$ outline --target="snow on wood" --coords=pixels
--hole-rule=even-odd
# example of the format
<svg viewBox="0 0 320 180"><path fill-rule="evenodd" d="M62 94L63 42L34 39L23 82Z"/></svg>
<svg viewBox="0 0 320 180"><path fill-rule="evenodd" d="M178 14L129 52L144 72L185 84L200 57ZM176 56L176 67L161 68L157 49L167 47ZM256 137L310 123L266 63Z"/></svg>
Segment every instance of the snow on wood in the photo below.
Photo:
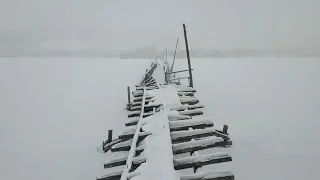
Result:
<svg viewBox="0 0 320 180"><path fill-rule="evenodd" d="M214 153L212 154L196 156L194 156L178 159L174 159L174 166L176 170L184 169L189 168L195 167L199 167L210 164L221 163L225 162L232 161L232 159L229 153Z"/></svg>
<svg viewBox="0 0 320 180"><path fill-rule="evenodd" d="M128 117L139 117L141 112L141 110L136 110L138 111L132 111L128 112Z"/></svg>
<svg viewBox="0 0 320 180"><path fill-rule="evenodd" d="M178 92L178 95L181 96L194 96L194 92Z"/></svg>
<svg viewBox="0 0 320 180"><path fill-rule="evenodd" d="M177 91L180 92L196 92L196 90L195 89L191 87L183 86L179 85L181 86L177 86Z"/></svg>
<svg viewBox="0 0 320 180"><path fill-rule="evenodd" d="M190 126L191 127L194 129L209 127L213 127L213 122L209 119L191 119L189 120L171 121L169 122L170 126L170 130L173 131L188 130Z"/></svg>
<svg viewBox="0 0 320 180"><path fill-rule="evenodd" d="M223 146L227 144L222 138L218 137L210 137L203 139L194 141L181 143L175 144L174 143L172 147L174 155L175 154L179 154L187 152L191 152L193 151L205 149L214 147Z"/></svg>
<svg viewBox="0 0 320 180"><path fill-rule="evenodd" d="M137 125L135 133L134 133L132 142L129 153L128 158L126 162L126 166L121 176L121 180L127 180L127 178L128 174L131 169L133 158L135 156L136 152L136 148L140 134L140 130L143 122L139 121ZM146 88L143 89L144 93L143 96L142 107L141 109L143 112L145 103ZM143 113L141 113L140 120L142 119L143 119ZM120 136L119 137L120 139Z"/></svg>
<svg viewBox="0 0 320 180"><path fill-rule="evenodd" d="M126 164L126 161L128 157L128 154L125 156L114 158L110 160L104 164L104 168L110 168L118 166L122 166ZM133 165L137 166L141 164L142 163L146 162L146 157L142 157L138 156L136 157L134 157L132 162L133 164Z"/></svg>
<svg viewBox="0 0 320 180"><path fill-rule="evenodd" d="M193 174L183 175L180 176L180 180L234 180L234 176L231 171L223 170L217 170L215 171L205 172L201 172Z"/></svg>
<svg viewBox="0 0 320 180"><path fill-rule="evenodd" d="M180 115L178 111L171 111L167 113L169 121L170 121L182 120L191 119L191 117L186 115Z"/></svg>
<svg viewBox="0 0 320 180"><path fill-rule="evenodd" d="M187 110L179 112L180 115L185 115L192 116L203 115L203 109L195 109L191 110Z"/></svg>
<svg viewBox="0 0 320 180"><path fill-rule="evenodd" d="M147 161L140 166L136 171L141 174L131 179L133 180L145 180L149 179L158 180L174 180L179 179L179 175L175 172L173 164L172 143L171 145L170 128L168 122L168 117L166 111L170 109L166 107L166 104L163 105L163 110L149 117L144 126L143 124L142 129L153 133L145 139L145 149L143 153L147 157ZM166 92L157 92L157 94L168 94L167 98L174 96L178 97L176 92L169 88L162 88L158 90ZM173 102L163 100L164 103L172 103Z"/></svg>
<svg viewBox="0 0 320 180"><path fill-rule="evenodd" d="M124 140L131 139L134 137L134 133L130 133L126 134L123 134L119 135L119 138ZM150 132L139 132L138 134L138 138L142 140L143 139L152 133Z"/></svg>
<svg viewBox="0 0 320 180"><path fill-rule="evenodd" d="M137 97L133 99L133 102L142 102L142 98L144 97L141 96L139 97ZM149 96L147 94L145 98L148 99L150 99L154 97L155 96Z"/></svg>
<svg viewBox="0 0 320 180"><path fill-rule="evenodd" d="M186 109L192 110L193 109L204 108L204 105L200 105L198 104L194 105L190 105L184 104L184 105L173 107L172 106L171 111L182 111Z"/></svg>
<svg viewBox="0 0 320 180"><path fill-rule="evenodd" d="M143 106L136 106L132 107L128 110L130 111L134 111L141 110L141 107Z"/></svg>
<svg viewBox="0 0 320 180"><path fill-rule="evenodd" d="M193 97L180 97L180 100L181 104L186 104L193 105L199 103L199 100L197 98Z"/></svg>
<svg viewBox="0 0 320 180"><path fill-rule="evenodd" d="M172 143L173 141L174 143L181 142L186 142L191 140L192 139L207 137L215 135L213 136L215 136L223 138L224 140L228 140L230 139L229 136L226 135L220 136L221 134L216 132L216 131L214 128L210 127L209 128L201 129L195 129L191 131L188 130L171 132Z"/></svg>
<svg viewBox="0 0 320 180"><path fill-rule="evenodd" d="M119 180L123 171L124 167L125 166L120 166L115 168L109 169L108 168L108 172L101 175L96 178L98 180Z"/></svg>
<svg viewBox="0 0 320 180"><path fill-rule="evenodd" d="M139 120L140 117L131 117L133 118L129 118L129 120L124 124L127 126L129 126L136 125Z"/></svg>

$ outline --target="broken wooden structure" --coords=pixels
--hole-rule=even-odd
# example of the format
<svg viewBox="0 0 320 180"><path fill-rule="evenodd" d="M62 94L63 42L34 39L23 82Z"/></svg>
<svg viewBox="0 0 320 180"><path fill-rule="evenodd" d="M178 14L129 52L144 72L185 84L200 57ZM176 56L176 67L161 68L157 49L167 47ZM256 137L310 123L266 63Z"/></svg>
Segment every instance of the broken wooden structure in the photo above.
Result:
<svg viewBox="0 0 320 180"><path fill-rule="evenodd" d="M112 158L107 160L104 164L106 171L103 175L97 177L97 180L133 180L144 179L171 180L175 179L186 180L234 180L234 175L229 171L216 169L208 171L203 170L203 167L214 164L224 163L232 161L231 155L225 152L209 153L203 150L215 148L226 148L232 145L228 132L228 127L226 124L222 130L215 129L212 119L205 116L203 112L204 107L195 96L196 91L193 86L192 71L188 49L185 25L183 25L186 45L189 68L188 70L182 70L173 72L172 67L167 66L159 59L153 62L150 67L145 73L140 83L135 87L135 91L131 92L128 86L128 102L127 106L128 118L125 123L126 129L117 137L112 137L112 131L108 132L109 136L107 141L103 142L102 148L104 152L112 152ZM171 75L186 71L189 71L188 85L181 85L178 78ZM180 170L192 169L192 173L181 173Z"/></svg>

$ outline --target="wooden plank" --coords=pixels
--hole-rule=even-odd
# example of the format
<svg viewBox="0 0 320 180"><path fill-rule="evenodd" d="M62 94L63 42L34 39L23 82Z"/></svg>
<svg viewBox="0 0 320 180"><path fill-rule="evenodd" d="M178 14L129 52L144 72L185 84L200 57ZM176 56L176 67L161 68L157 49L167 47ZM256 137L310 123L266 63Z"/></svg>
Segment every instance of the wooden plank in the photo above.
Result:
<svg viewBox="0 0 320 180"><path fill-rule="evenodd" d="M214 128L210 127L209 128L201 129L196 129L192 131L187 130L171 132L171 135L172 143L176 143L187 142L191 140L192 139L202 138L206 137L215 136L223 138L225 141L230 139L228 135L222 134L216 131Z"/></svg>
<svg viewBox="0 0 320 180"><path fill-rule="evenodd" d="M101 175L102 176L95 178L98 180L119 180L121 177L122 172L123 174L123 170L121 169L116 171L105 173L107 174Z"/></svg>
<svg viewBox="0 0 320 180"><path fill-rule="evenodd" d="M188 96L193 97L194 96L194 92L178 92L178 95L181 96Z"/></svg>
<svg viewBox="0 0 320 180"><path fill-rule="evenodd" d="M189 71L189 69L185 70L181 70L172 72L168 72L165 74L171 74L183 72ZM192 68L191 70L193 70Z"/></svg>
<svg viewBox="0 0 320 180"><path fill-rule="evenodd" d="M123 134L119 135L119 139L126 140L132 139L134 137L134 133L130 133L126 134ZM139 132L138 137L139 135L139 139L143 139L152 133L150 132Z"/></svg>
<svg viewBox="0 0 320 180"><path fill-rule="evenodd" d="M104 164L104 168L111 168L119 166L122 166L126 164L126 159L127 161L128 156L123 156L123 157L112 159L108 162ZM143 163L146 162L146 158L142 157L134 157L132 162L133 164L133 166L138 166Z"/></svg>
<svg viewBox="0 0 320 180"><path fill-rule="evenodd" d="M219 147L224 147L228 145L230 145L233 143L230 141L223 141L223 138L222 141L216 142L215 143L214 138L206 138L208 139L204 139L193 141L182 143L174 144L172 145L173 153L175 154L179 154L183 153L196 151L210 148Z"/></svg>
<svg viewBox="0 0 320 180"><path fill-rule="evenodd" d="M202 109L194 109L192 110L187 110L179 112L180 115L184 115L193 116L203 115L203 113Z"/></svg>
<svg viewBox="0 0 320 180"><path fill-rule="evenodd" d="M178 159L174 159L174 166L175 170L177 170L189 168L205 166L206 165L220 163L232 161L232 160L231 156L226 153L217 153L215 154L203 155L195 156L184 158Z"/></svg>
<svg viewBox="0 0 320 180"><path fill-rule="evenodd" d="M180 100L181 104L195 105L195 104L199 103L199 100L197 98L191 97L180 97Z"/></svg>
<svg viewBox="0 0 320 180"><path fill-rule="evenodd" d="M203 120L197 119L189 119L191 120L187 120L171 121L169 123L171 133L172 131L176 131L187 130L190 128L197 129L203 129L209 127L213 127L213 124L211 120L207 119L201 119Z"/></svg>
<svg viewBox="0 0 320 180"><path fill-rule="evenodd" d="M180 180L234 180L234 176L230 171L218 170L214 170L216 171L202 172L198 172L194 174L188 174L180 175Z"/></svg>

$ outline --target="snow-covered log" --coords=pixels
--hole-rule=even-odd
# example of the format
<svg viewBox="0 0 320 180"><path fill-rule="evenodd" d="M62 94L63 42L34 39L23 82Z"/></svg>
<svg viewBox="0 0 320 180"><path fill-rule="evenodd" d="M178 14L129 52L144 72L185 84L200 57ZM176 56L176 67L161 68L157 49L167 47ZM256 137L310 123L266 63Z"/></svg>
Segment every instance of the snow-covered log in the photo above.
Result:
<svg viewBox="0 0 320 180"><path fill-rule="evenodd" d="M194 141L187 142L175 144L172 145L173 153L175 154L179 154L183 153L196 151L205 149L209 148L218 147L223 147L230 144L232 142L230 141L224 141L223 138L217 137L210 137L208 138L202 139Z"/></svg>
<svg viewBox="0 0 320 180"><path fill-rule="evenodd" d="M188 130L171 132L171 138L173 143L187 142L191 140L192 139L194 139L206 137L215 136L223 138L224 140L228 140L230 139L228 135L226 135L216 132L216 130L214 128L210 127L209 128L201 129L197 129L190 131Z"/></svg>
<svg viewBox="0 0 320 180"><path fill-rule="evenodd" d="M170 127L170 131L175 131L188 130L190 127L194 129L203 129L207 127L213 127L213 122L209 119L192 119L188 120L172 121L169 122Z"/></svg>
<svg viewBox="0 0 320 180"><path fill-rule="evenodd" d="M193 174L183 175L180 176L180 180L234 180L234 176L231 171L219 170L218 171L202 172Z"/></svg>
<svg viewBox="0 0 320 180"><path fill-rule="evenodd" d="M142 97L143 95L143 91L141 90L137 91L132 92L133 96L136 97Z"/></svg>
<svg viewBox="0 0 320 180"><path fill-rule="evenodd" d="M132 105L130 106L134 107L138 106L142 106L142 102L134 102L130 104Z"/></svg>
<svg viewBox="0 0 320 180"><path fill-rule="evenodd" d="M199 103L199 100L197 98L193 97L180 97L180 100L181 104L195 105L195 104Z"/></svg>
<svg viewBox="0 0 320 180"><path fill-rule="evenodd" d="M184 104L185 105L177 106L170 108L171 111L182 111L186 109L191 110L200 108L204 108L204 105L200 105L198 104L194 105L190 105Z"/></svg>
<svg viewBox="0 0 320 180"><path fill-rule="evenodd" d="M229 153L216 153L212 154L204 155L194 156L178 159L174 159L174 168L177 170L195 167L199 167L207 165L212 164L227 162L232 161L232 159Z"/></svg>
<svg viewBox="0 0 320 180"><path fill-rule="evenodd" d="M201 109L194 109L192 110L187 110L179 112L180 115L195 116L199 115L203 115L203 110Z"/></svg>
<svg viewBox="0 0 320 180"><path fill-rule="evenodd" d="M114 158L110 160L104 164L104 168L112 168L118 166L122 166L126 164L126 161L128 157L128 154L127 156L117 157L119 158ZM138 157L134 157L132 162L133 164L133 166L138 166L142 163L146 162L146 157L142 157L136 156ZM134 167L133 169L135 169Z"/></svg>

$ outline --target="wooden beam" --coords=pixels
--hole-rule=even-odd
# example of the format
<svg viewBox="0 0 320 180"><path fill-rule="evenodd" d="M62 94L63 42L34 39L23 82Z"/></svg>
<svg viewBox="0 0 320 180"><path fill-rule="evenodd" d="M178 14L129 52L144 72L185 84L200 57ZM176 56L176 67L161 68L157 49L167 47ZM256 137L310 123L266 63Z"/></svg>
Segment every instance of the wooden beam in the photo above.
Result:
<svg viewBox="0 0 320 180"><path fill-rule="evenodd" d="M193 116L203 115L203 113L202 109L194 109L192 110L187 110L179 112L180 115L184 115Z"/></svg>
<svg viewBox="0 0 320 180"><path fill-rule="evenodd" d="M192 131L187 130L171 132L171 135L172 143L176 143L187 142L191 140L192 139L202 138L206 137L215 136L223 138L225 141L230 139L229 136L218 132L213 128L211 127L203 129L196 129Z"/></svg>
<svg viewBox="0 0 320 180"><path fill-rule="evenodd" d="M123 171L123 169L120 170L111 172L109 172L96 178L98 180L119 180L121 177L121 175Z"/></svg>
<svg viewBox="0 0 320 180"><path fill-rule="evenodd" d="M211 120L207 119L191 119L189 120L170 121L169 124L171 133L173 131L175 131L188 130L190 127L194 129L203 129L207 127L213 127L213 124Z"/></svg>
<svg viewBox="0 0 320 180"><path fill-rule="evenodd" d="M129 155L117 158L111 159L111 160L104 164L104 168L111 168L119 166L122 166L126 164L126 161L128 157L128 156ZM134 157L132 163L134 164L132 165L138 166L143 163L146 162L146 158L144 157Z"/></svg>
<svg viewBox="0 0 320 180"><path fill-rule="evenodd" d="M133 133L123 134L119 135L119 138L123 140L128 140L133 138L134 136L134 131ZM138 137L139 135L139 139L143 139L151 134L151 132L139 132Z"/></svg>
<svg viewBox="0 0 320 180"><path fill-rule="evenodd" d="M177 170L189 168L205 166L206 165L220 163L232 161L232 159L230 155L226 153L214 153L216 154L203 155L195 156L184 158L178 159L174 159L174 166L175 170Z"/></svg>
<svg viewBox="0 0 320 180"><path fill-rule="evenodd" d="M210 137L210 138L193 141L186 142L182 143L174 144L172 145L173 153L174 154L179 154L183 153L196 151L210 148L217 147L224 147L228 145L230 145L233 143L230 141L224 141L221 137L221 141L219 138L215 137Z"/></svg>
<svg viewBox="0 0 320 180"><path fill-rule="evenodd" d="M195 104L199 103L199 100L197 98L191 97L180 97L180 100L181 104L195 105Z"/></svg>
<svg viewBox="0 0 320 180"><path fill-rule="evenodd" d="M168 72L165 74L173 74L183 72L189 71L189 69L185 70L181 70L172 72ZM193 70L192 68L191 70Z"/></svg>
<svg viewBox="0 0 320 180"><path fill-rule="evenodd" d="M231 171L216 170L214 171L204 172L200 172L193 174L182 175L180 176L180 180L234 180L234 176Z"/></svg>
<svg viewBox="0 0 320 180"><path fill-rule="evenodd" d="M178 92L178 95L181 96L188 96L193 97L194 96L194 92Z"/></svg>

